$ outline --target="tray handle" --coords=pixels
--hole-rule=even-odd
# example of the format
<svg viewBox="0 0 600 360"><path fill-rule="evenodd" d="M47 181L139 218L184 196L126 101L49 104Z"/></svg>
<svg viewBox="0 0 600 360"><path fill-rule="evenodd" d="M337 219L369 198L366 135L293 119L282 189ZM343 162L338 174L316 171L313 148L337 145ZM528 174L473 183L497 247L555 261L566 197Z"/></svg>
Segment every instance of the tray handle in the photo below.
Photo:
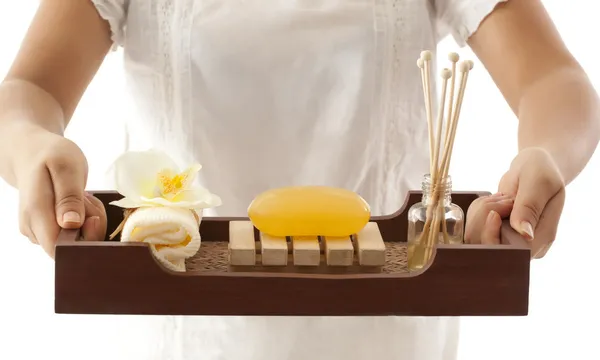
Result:
<svg viewBox="0 0 600 360"><path fill-rule="evenodd" d="M79 240L81 236L81 233L80 229L61 229L58 236L56 245L62 245L71 244Z"/></svg>

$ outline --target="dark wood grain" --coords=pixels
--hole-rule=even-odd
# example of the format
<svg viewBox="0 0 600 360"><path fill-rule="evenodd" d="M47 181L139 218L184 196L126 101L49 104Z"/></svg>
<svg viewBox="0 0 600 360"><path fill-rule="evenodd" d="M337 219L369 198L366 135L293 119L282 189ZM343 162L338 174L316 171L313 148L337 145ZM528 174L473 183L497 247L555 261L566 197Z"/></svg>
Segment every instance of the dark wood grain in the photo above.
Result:
<svg viewBox="0 0 600 360"><path fill-rule="evenodd" d="M428 268L415 273L309 274L266 272L229 272L175 273L164 268L155 260L146 244L121 243L117 241L91 242L78 241L78 231L62 231L57 245L55 264L55 311L59 313L98 314L223 315L353 315L462 316L474 315L497 316L527 315L528 310L530 252L527 243L506 224L503 225L501 245L439 245ZM385 242L404 241L407 228L406 212L410 206L420 200L420 192L410 192L404 207L392 215L372 218L378 223ZM228 238L228 223L234 218L204 218L200 228L202 241L222 241ZM121 197L113 192L95 192L96 196L106 204L110 234L123 218L122 210L107 204ZM465 212L472 201L486 193L455 193L452 198Z"/></svg>

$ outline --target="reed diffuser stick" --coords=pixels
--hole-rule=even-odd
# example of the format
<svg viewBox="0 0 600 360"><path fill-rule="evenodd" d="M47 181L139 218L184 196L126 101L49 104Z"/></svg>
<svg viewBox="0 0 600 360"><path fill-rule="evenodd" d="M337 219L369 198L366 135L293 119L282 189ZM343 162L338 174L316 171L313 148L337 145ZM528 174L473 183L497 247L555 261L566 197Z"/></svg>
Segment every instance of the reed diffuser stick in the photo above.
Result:
<svg viewBox="0 0 600 360"><path fill-rule="evenodd" d="M450 162L453 149L458 121L462 107L462 104L470 70L473 68L474 64L472 61L468 60L462 62L460 66L461 77L460 81L459 92L457 97L452 119L451 132L450 136L446 145L442 164L443 174L444 178L448 176Z"/></svg>
<svg viewBox="0 0 600 360"><path fill-rule="evenodd" d="M442 94L440 104L438 111L437 128L437 133L435 139L434 151L433 158L433 173L431 174L433 178L433 181L435 184L439 176L439 167L440 151L442 135L443 123L447 89L448 87L448 81L452 76L451 70L447 69L443 69L441 73L441 77L443 82L442 87Z"/></svg>
<svg viewBox="0 0 600 360"><path fill-rule="evenodd" d="M451 69L443 69L441 73L442 82L442 95L440 99L440 104L438 110L438 120L436 125L437 133L435 139L433 164L434 164L433 172L430 176L432 185L430 191L432 195L432 200L430 203L431 210L433 217L426 243L426 256L430 256L434 244L437 240L441 221L443 216L443 204L438 199L442 199L445 192L444 188L438 185L445 180L439 176L443 176L439 162L440 149L442 144L442 136L443 122L448 82L452 75Z"/></svg>
<svg viewBox="0 0 600 360"><path fill-rule="evenodd" d="M426 219L421 234L412 254L412 258L409 258L409 269L416 264L425 264L431 256L434 248L438 242L441 226L444 242L449 243L446 225L444 200L447 186L446 180L448 176L449 166L455 139L457 126L469 72L473 67L473 61L463 61L458 68L461 74L458 94L454 103L455 74L456 64L459 59L458 54L454 53L449 54L449 59L452 63L452 70L444 69L440 75L443 81L442 92L437 120L437 124L433 123L431 116L431 86L428 71L432 53L424 51L417 62L417 66L421 69L422 81L427 112L427 120L429 133L430 161L430 197L426 212ZM445 133L441 133L444 123L444 112L446 105L446 96L449 80L451 81ZM442 146L444 150L440 158Z"/></svg>
<svg viewBox="0 0 600 360"><path fill-rule="evenodd" d="M459 70L462 76L460 80L459 91L454 108L451 121L451 132L445 147L443 159L441 166L441 181L445 181L448 175L450 162L453 150L457 127L467 82L469 72L473 67L473 62L468 60L461 63ZM443 194L434 194L441 197L435 201L439 207L443 207ZM443 232L444 242L449 243L447 232ZM444 192L446 184L436 183L436 186L441 187ZM447 223L443 220L443 228Z"/></svg>
<svg viewBox="0 0 600 360"><path fill-rule="evenodd" d="M454 97L455 93L457 68L457 64L460 59L459 54L453 52L448 55L448 59L451 63L452 78L451 79L449 96L447 109L448 109L446 117L447 118L446 123L445 139L444 143L447 143L450 135L450 130L451 120L453 116L454 112Z"/></svg>
<svg viewBox="0 0 600 360"><path fill-rule="evenodd" d="M433 118L432 103L431 82L430 80L432 52L427 50L420 53L420 58L418 61L418 65L420 64L422 78L427 121L428 127L429 140L430 160L430 172L433 171L433 162L432 162L434 139Z"/></svg>
<svg viewBox="0 0 600 360"><path fill-rule="evenodd" d="M457 64L460 59L459 54L452 52L448 55L448 59L451 63L451 72L452 72L448 102L446 120L446 126L444 134L444 145L448 143L451 130L452 119L454 112L454 97L456 78L456 70ZM445 244L449 244L449 239L447 225L446 221L442 221L442 237Z"/></svg>

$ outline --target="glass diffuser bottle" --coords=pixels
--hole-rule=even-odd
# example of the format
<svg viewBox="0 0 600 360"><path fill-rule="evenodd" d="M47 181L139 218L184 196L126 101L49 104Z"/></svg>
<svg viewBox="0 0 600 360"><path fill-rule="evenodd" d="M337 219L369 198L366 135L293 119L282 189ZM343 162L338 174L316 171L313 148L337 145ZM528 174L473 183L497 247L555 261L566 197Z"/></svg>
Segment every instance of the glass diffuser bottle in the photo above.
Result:
<svg viewBox="0 0 600 360"><path fill-rule="evenodd" d="M438 244L462 244L464 231L464 212L460 207L452 202L452 184L450 176L438 182L438 187L434 186L430 175L425 175L422 184L422 201L411 206L408 212L408 232L407 237L409 270L417 270L423 268L430 260L434 247Z"/></svg>

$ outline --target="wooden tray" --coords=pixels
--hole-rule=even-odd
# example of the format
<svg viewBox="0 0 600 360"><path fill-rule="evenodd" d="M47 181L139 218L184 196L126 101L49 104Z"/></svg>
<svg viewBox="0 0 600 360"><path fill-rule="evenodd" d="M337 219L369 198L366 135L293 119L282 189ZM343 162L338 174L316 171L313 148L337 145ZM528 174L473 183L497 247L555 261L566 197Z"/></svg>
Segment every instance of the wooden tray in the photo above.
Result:
<svg viewBox="0 0 600 360"><path fill-rule="evenodd" d="M421 192L410 192L402 209L390 216L372 218L378 225L386 245L386 265L378 270L356 273L322 270L311 273L292 267L281 269L272 268L236 269L228 266L227 243L230 221L244 218L203 218L200 228L202 244L197 256L187 261L188 271L184 273L173 272L165 268L153 257L147 244L114 241L94 242L79 241L79 230L62 230L57 243L55 262L55 313L86 314L224 315L365 316L369 315L428 316L511 316L528 315L530 251L525 241L505 223L502 230L502 244L497 246L475 245L439 245L429 266L418 272L406 271L405 246L407 227L407 212L410 206L421 199ZM91 192L105 203L108 217L108 234L112 232L123 219L122 209L107 204L122 197L115 192ZM470 203L487 192L455 192L452 200L466 212Z"/></svg>

